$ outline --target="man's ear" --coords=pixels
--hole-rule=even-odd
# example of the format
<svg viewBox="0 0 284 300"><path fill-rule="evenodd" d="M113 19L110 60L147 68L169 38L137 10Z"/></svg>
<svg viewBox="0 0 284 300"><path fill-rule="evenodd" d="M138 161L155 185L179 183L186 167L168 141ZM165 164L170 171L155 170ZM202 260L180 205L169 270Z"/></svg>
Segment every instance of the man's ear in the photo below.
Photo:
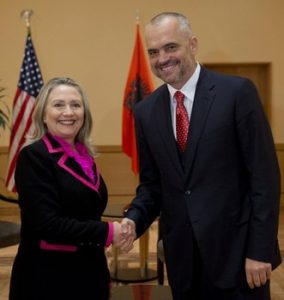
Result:
<svg viewBox="0 0 284 300"><path fill-rule="evenodd" d="M193 36L191 39L190 44L190 48L193 55L197 54L198 48L198 41L197 37Z"/></svg>

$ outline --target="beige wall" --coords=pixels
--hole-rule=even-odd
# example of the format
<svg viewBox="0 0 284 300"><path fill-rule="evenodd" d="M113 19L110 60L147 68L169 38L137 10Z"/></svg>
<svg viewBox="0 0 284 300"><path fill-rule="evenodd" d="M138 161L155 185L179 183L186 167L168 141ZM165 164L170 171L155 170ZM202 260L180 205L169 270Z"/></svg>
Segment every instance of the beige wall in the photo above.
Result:
<svg viewBox="0 0 284 300"><path fill-rule="evenodd" d="M227 0L175 0L146 0L142 1L134 0L109 1L87 0L76 1L64 0L0 0L0 35L1 39L0 54L0 84L6 87L7 101L11 108L18 79L26 35L25 23L20 17L20 12L27 7L33 10L32 25L33 40L45 81L54 76L65 75L75 78L84 86L90 100L95 123L93 136L97 145L121 145L121 113L123 92L134 44L136 10L139 9L141 30L153 15L159 12L172 10L181 12L190 17L193 28L200 41L200 48L198 59L201 63L216 62L272 62L272 127L276 143L284 143L284 92L282 71L284 67L284 41L283 36L284 20L283 16L284 0L241 0L237 1ZM0 138L0 146L8 146L9 134L7 130ZM159 81L155 79L155 86L160 85Z"/></svg>

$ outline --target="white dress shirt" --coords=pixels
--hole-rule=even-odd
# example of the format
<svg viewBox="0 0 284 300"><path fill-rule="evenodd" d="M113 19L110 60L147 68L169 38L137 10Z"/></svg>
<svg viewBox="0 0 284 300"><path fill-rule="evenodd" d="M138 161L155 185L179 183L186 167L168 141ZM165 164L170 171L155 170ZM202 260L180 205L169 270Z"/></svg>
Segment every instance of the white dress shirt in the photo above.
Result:
<svg viewBox="0 0 284 300"><path fill-rule="evenodd" d="M185 108L186 108L189 119L190 120L193 104L196 88L197 82L199 77L201 66L200 68L200 64L197 64L197 66L193 74L185 84L179 91L183 93L185 95L184 104ZM171 113L173 130L176 139L176 100L174 96L174 95L177 90L171 86L172 85L167 84L170 94Z"/></svg>

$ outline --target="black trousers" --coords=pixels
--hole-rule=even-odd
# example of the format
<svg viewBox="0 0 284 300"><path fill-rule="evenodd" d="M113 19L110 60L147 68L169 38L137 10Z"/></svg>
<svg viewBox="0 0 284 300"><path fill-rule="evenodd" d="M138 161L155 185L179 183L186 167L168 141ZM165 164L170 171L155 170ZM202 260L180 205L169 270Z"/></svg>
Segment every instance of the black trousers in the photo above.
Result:
<svg viewBox="0 0 284 300"><path fill-rule="evenodd" d="M188 300L270 300L270 282L267 282L265 285L258 288L250 289L247 283L243 282L240 286L234 288L224 289L217 288L212 286L206 276L203 276L202 271L202 264L199 257L196 261L200 263L199 268L195 265L194 270L192 288L189 292L189 297L185 298Z"/></svg>
<svg viewBox="0 0 284 300"><path fill-rule="evenodd" d="M206 268L203 264L197 244L192 231L191 230L192 242L192 247L191 260L193 263L192 272L189 287L191 288L186 288L182 291L179 289L172 289L173 299L176 300L271 300L270 291L270 282L267 282L267 284L258 288L250 289L245 281L239 286L232 288L225 289L221 289L214 287L205 272Z"/></svg>
<svg viewBox="0 0 284 300"><path fill-rule="evenodd" d="M193 300L271 300L270 291L270 283L268 282L267 284L258 288L250 289L249 287L226 289L217 289L211 288L205 285L204 285L202 289L193 290L189 291L189 294L182 299Z"/></svg>

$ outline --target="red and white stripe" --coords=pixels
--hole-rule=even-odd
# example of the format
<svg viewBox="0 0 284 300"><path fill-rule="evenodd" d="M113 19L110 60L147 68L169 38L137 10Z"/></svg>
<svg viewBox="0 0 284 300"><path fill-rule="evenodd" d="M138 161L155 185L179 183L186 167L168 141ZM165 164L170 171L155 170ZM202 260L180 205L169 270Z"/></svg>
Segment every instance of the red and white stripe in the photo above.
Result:
<svg viewBox="0 0 284 300"><path fill-rule="evenodd" d="M15 183L14 176L18 155L25 141L26 135L31 133L32 129L32 116L35 105L35 98L19 88L18 87L15 97L13 107L12 131L11 133L9 153L8 168L6 179L6 186L9 191L15 192Z"/></svg>

